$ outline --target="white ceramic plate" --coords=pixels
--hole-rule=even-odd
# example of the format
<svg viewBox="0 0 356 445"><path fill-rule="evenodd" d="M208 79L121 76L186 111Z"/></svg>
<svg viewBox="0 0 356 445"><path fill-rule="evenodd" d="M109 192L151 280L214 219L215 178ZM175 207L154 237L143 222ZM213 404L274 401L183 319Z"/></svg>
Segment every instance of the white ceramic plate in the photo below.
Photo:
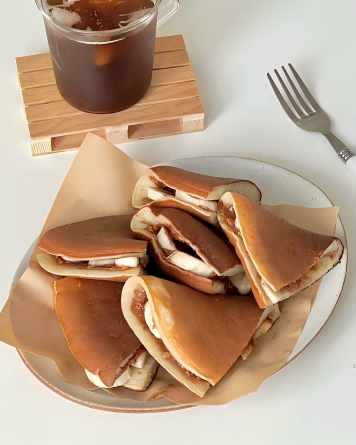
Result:
<svg viewBox="0 0 356 445"><path fill-rule="evenodd" d="M233 177L250 180L256 183L261 190L263 195L262 202L269 205L286 204L309 207L329 207L333 205L326 195L316 186L304 178L292 172L276 166L258 161L247 159L231 157L201 157L173 161L166 164L199 173L224 177ZM37 378L55 392L75 402L93 408L111 411L156 411L180 409L180 407L162 398L154 402L144 403L118 399L101 390L89 391L65 383L54 363L49 359L21 351L21 356L26 365ZM315 337L327 321L335 307L342 291L347 269L347 248L346 237L340 218L337 223L336 234L344 243L345 251L341 264L324 277L305 327L290 357L289 361L298 355ZM14 278L13 285L15 285L27 266L31 254L36 243L35 242L24 257ZM268 386L268 379L264 384Z"/></svg>

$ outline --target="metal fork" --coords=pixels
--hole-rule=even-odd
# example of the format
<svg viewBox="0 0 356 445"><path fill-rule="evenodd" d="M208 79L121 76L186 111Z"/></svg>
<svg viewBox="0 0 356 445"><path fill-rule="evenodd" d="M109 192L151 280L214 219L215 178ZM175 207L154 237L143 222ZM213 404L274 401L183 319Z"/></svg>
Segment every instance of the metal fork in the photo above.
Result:
<svg viewBox="0 0 356 445"><path fill-rule="evenodd" d="M356 156L348 149L346 145L335 136L331 131L331 125L329 116L323 111L307 88L298 74L291 64L288 65L291 71L297 84L307 100L306 102L287 71L283 66L282 69L287 79L294 94L293 96L280 75L277 70L274 70L280 84L289 100L291 107L286 101L269 73L267 75L269 81L278 99L284 110L293 123L303 130L310 132L320 133L326 137L342 161L356 174Z"/></svg>

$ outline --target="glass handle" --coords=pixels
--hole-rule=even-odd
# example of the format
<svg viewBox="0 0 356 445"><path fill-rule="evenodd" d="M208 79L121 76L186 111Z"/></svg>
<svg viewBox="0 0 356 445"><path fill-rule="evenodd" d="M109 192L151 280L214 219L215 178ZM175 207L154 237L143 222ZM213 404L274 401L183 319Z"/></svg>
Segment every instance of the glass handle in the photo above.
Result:
<svg viewBox="0 0 356 445"><path fill-rule="evenodd" d="M163 0L158 12L158 18L157 27L158 27L167 20L175 14L179 8L180 5L179 0Z"/></svg>

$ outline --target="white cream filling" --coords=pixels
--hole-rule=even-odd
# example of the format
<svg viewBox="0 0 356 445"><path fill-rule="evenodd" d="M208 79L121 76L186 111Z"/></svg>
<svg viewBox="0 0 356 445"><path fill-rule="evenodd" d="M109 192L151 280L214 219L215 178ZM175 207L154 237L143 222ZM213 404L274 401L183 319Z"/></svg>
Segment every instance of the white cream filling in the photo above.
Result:
<svg viewBox="0 0 356 445"><path fill-rule="evenodd" d="M123 386L130 379L131 373L130 367L128 367L126 371L120 375L111 388ZM85 369L86 374L89 380L96 386L100 388L108 388L101 380L99 376L91 373L87 370Z"/></svg>
<svg viewBox="0 0 356 445"><path fill-rule="evenodd" d="M215 201L210 201L190 196L190 195L181 191L177 190L176 191L176 199L189 203L194 204L200 207L204 207L213 212L217 212L217 202Z"/></svg>
<svg viewBox="0 0 356 445"><path fill-rule="evenodd" d="M152 307L150 302L148 300L145 306L144 313L145 321L151 332L156 338L161 339L161 337L155 325L153 315Z"/></svg>
<svg viewBox="0 0 356 445"><path fill-rule="evenodd" d="M173 251L171 252L176 251L176 248L172 239L169 233L165 227L162 227L157 236L158 243L160 244L161 248L166 250Z"/></svg>
<svg viewBox="0 0 356 445"><path fill-rule="evenodd" d="M149 357L149 353L145 350L140 353L136 360L132 365L128 366L127 370L120 375L116 380L114 384L111 388L123 386L129 381L131 377L133 372L136 372L132 368L140 369L144 368ZM92 383L98 387L103 388L108 388L101 380L99 376L93 374L84 368L88 378ZM118 369L125 367L128 362L132 359L133 355L134 354L130 354L120 365Z"/></svg>
<svg viewBox="0 0 356 445"><path fill-rule="evenodd" d="M140 263L140 262L139 258L135 257L128 257L124 258L114 258L110 259L90 260L88 262L89 266L96 267L105 266L109 266L126 267L132 268L137 267Z"/></svg>
<svg viewBox="0 0 356 445"><path fill-rule="evenodd" d="M178 251L177 250L173 240L166 228L162 227L157 236L157 240L161 248L173 252L165 258L171 263L184 270L189 271L199 276L206 277L212 277L216 275L213 269L206 265L204 261L198 259L188 254ZM219 288L222 291L218 293L221 293L224 291L224 285L220 285Z"/></svg>
<svg viewBox="0 0 356 445"><path fill-rule="evenodd" d="M158 363L152 356L148 355L147 361L142 368L131 368L131 375L130 379L126 382L124 386L129 389L138 391L142 391L146 389L150 384L156 372L158 367Z"/></svg>
<svg viewBox="0 0 356 445"><path fill-rule="evenodd" d="M225 294L226 290L225 285L223 282L218 281L214 281L213 284L213 292L217 294Z"/></svg>
<svg viewBox="0 0 356 445"><path fill-rule="evenodd" d="M221 276L232 277L236 275L244 272L244 270L241 264L237 264L232 268L229 269Z"/></svg>
<svg viewBox="0 0 356 445"><path fill-rule="evenodd" d="M106 266L110 267L115 265L115 259L102 259L98 260L90 260L88 263L89 266L96 267L102 267Z"/></svg>
<svg viewBox="0 0 356 445"><path fill-rule="evenodd" d="M206 200L191 196L188 194L178 190L175 191L175 197L171 194L159 189L155 187L147 186L147 197L153 201L160 200L169 199L173 197L178 200L187 203L192 204L199 207L207 209L213 212L217 212L217 201L212 201Z"/></svg>
<svg viewBox="0 0 356 445"><path fill-rule="evenodd" d="M240 228L239 220L237 214L236 214L235 221L235 227L238 231L242 230ZM236 213L236 210L235 212Z"/></svg>
<svg viewBox="0 0 356 445"><path fill-rule="evenodd" d="M115 259L115 265L119 267L126 267L133 268L138 267L140 263L139 258L135 257L129 257L125 258Z"/></svg>
<svg viewBox="0 0 356 445"><path fill-rule="evenodd" d="M146 350L142 352L141 352L136 361L133 365L132 363L132 367L139 369L141 369L144 367L149 356L148 352Z"/></svg>
<svg viewBox="0 0 356 445"><path fill-rule="evenodd" d="M119 367L121 368L125 367L125 366L128 362L128 361L132 359L133 355L134 354L130 354L120 365Z"/></svg>
<svg viewBox="0 0 356 445"><path fill-rule="evenodd" d="M245 295L251 292L251 287L247 276L245 272L242 272L230 277L229 278L232 283L238 290L241 295Z"/></svg>
<svg viewBox="0 0 356 445"><path fill-rule="evenodd" d="M157 236L157 240L161 248L173 252L177 252L180 254L177 250L173 240L165 227L162 227ZM194 260L201 261L198 266L202 266L204 264L204 271L209 274L208 277L215 276L215 272L205 264L204 262L186 254L185 254L185 261L189 260ZM213 292L218 293L225 293L225 284L217 281L213 283ZM183 261L178 258L178 267L184 270L188 270L183 267ZM243 270L242 266L236 266L237 271L241 268L242 272ZM195 271L195 275L203 276L205 275L201 275ZM176 255L176 258L172 260L177 262L177 253Z"/></svg>
<svg viewBox="0 0 356 445"><path fill-rule="evenodd" d="M288 296L286 292L285 297L283 294L283 290L276 292L271 289L262 279L261 281L261 285L266 294L270 301L274 304L280 301L281 301Z"/></svg>
<svg viewBox="0 0 356 445"><path fill-rule="evenodd" d="M86 260L79 259L81 260L71 258L63 255L61 255L61 258L63 258L63 260L68 261L73 263L77 263L85 261Z"/></svg>
<svg viewBox="0 0 356 445"><path fill-rule="evenodd" d="M303 276L298 280L298 288L303 289L309 286L327 273L333 266L334 262L332 258L328 255L333 254L337 254L339 247L338 242L334 240L332 244L326 249L317 263ZM272 303L276 303L285 299L295 293L293 287L290 291L287 286L283 288L276 292L262 277L261 281L261 285L266 294ZM292 282L290 286L294 286Z"/></svg>
<svg viewBox="0 0 356 445"><path fill-rule="evenodd" d="M171 198L173 196L172 195L164 191L157 188L148 186L147 189L147 197L153 201Z"/></svg>
<svg viewBox="0 0 356 445"><path fill-rule="evenodd" d="M116 265L118 267L124 267L133 268L138 267L140 263L140 258L136 257L115 258L97 259L98 260L80 259L81 260L71 258L63 255L60 256L66 261L73 263L88 262L88 265L92 267L112 267ZM141 260L144 264L147 258L145 255Z"/></svg>
<svg viewBox="0 0 356 445"><path fill-rule="evenodd" d="M206 265L203 261L196 258L183 252L175 251L166 258L170 263L186 271L192 272L196 275L203 277L208 278L212 277L216 275L213 269Z"/></svg>

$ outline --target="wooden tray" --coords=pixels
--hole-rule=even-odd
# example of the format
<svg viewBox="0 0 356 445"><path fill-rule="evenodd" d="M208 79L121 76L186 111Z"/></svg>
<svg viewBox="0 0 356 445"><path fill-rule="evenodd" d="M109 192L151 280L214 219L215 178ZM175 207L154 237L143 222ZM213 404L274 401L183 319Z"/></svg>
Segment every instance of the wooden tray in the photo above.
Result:
<svg viewBox="0 0 356 445"><path fill-rule="evenodd" d="M199 131L204 130L204 112L194 75L182 35L157 38L156 43L153 77L151 85L145 97L137 104L129 109L113 114L89 114L76 109L63 100L56 85L50 54L43 54L16 58L20 86L22 91L25 111L30 133L33 156L78 149L88 132L96 134L113 143L122 143L131 141Z"/></svg>

